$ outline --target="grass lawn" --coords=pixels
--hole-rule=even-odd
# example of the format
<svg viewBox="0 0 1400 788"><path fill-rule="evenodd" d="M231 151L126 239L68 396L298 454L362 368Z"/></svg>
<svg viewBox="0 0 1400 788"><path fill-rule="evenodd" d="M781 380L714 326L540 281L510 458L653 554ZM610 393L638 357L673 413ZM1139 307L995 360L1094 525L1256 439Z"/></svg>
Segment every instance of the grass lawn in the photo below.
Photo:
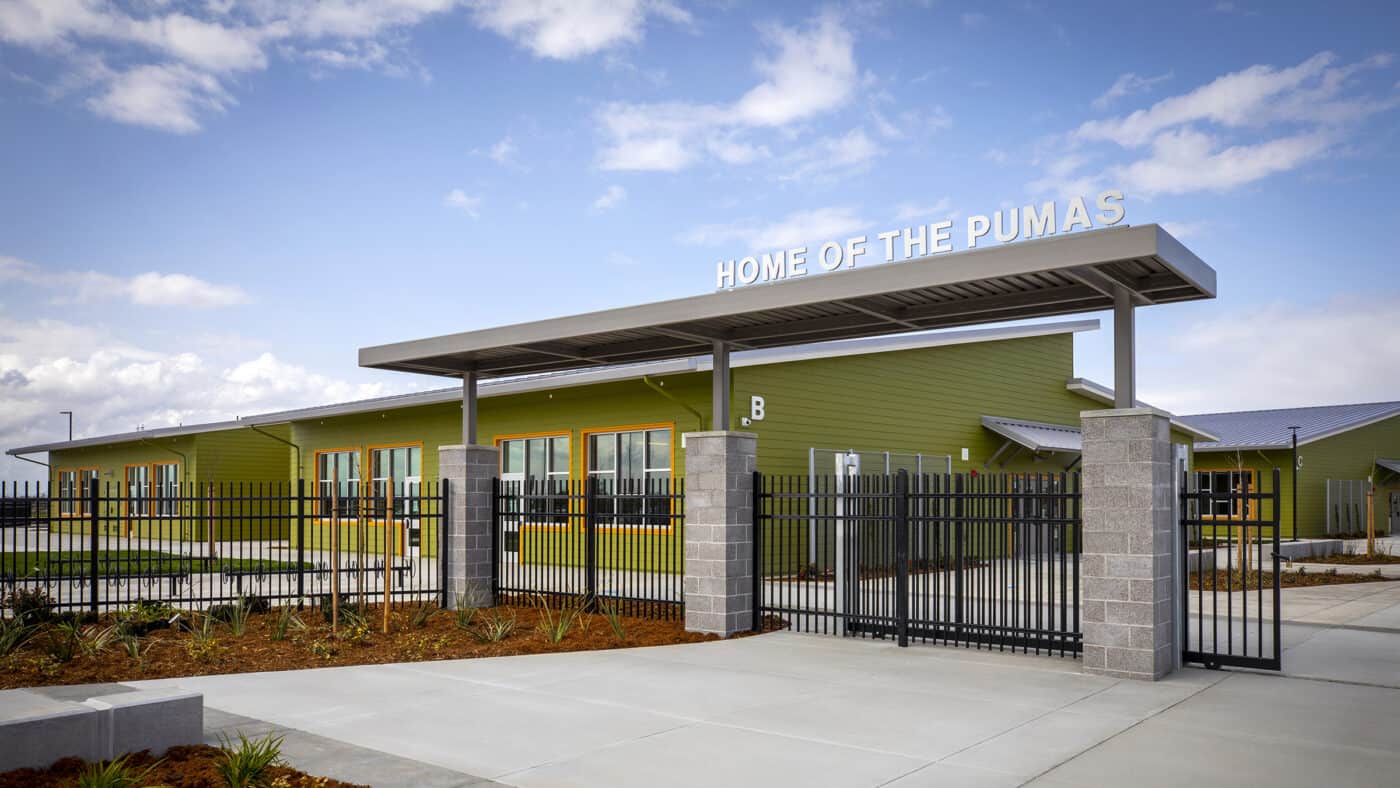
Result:
<svg viewBox="0 0 1400 788"><path fill-rule="evenodd" d="M296 569L296 562L234 558L208 559L154 551L131 550L97 551L99 576L158 574L231 570L278 569ZM90 566L91 553L71 551L49 551L45 552L11 553L0 554L0 573L17 577L58 576L85 574ZM306 570L314 567L309 563L303 563Z"/></svg>

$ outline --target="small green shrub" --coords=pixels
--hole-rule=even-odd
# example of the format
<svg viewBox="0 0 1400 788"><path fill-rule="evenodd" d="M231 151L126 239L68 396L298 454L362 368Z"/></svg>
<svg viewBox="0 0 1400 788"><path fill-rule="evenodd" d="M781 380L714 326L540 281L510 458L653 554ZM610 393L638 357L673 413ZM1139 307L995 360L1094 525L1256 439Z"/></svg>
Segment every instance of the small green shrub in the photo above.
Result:
<svg viewBox="0 0 1400 788"><path fill-rule="evenodd" d="M342 593L340 597L339 611L342 621L347 615L364 618L359 606L355 603L351 602L348 594ZM319 606L324 623L332 622L332 597L328 593L319 597Z"/></svg>
<svg viewBox="0 0 1400 788"><path fill-rule="evenodd" d="M576 622L578 617L578 609L566 603L562 603L557 614L552 610L546 598L541 595L535 595L536 606L540 614L536 629L547 643L557 644L565 638Z"/></svg>
<svg viewBox="0 0 1400 788"><path fill-rule="evenodd" d="M47 629L44 645L44 652L57 663L68 663L78 654L81 637L81 626L75 621L68 620L60 622Z"/></svg>
<svg viewBox="0 0 1400 788"><path fill-rule="evenodd" d="M7 656L13 653L30 640L39 628L38 624L29 622L20 617L8 618L0 617L0 656Z"/></svg>
<svg viewBox="0 0 1400 788"><path fill-rule="evenodd" d="M500 642L510 635L517 623L517 616L513 610L507 614L498 608L493 608L480 617L480 622L477 628L469 631L472 636L481 642Z"/></svg>
<svg viewBox="0 0 1400 788"><path fill-rule="evenodd" d="M283 740L280 736L275 737L270 734L262 739L250 740L240 732L238 736L239 741L236 746L227 738L223 736L220 747L224 755L223 760L215 765L215 769L229 788L262 788L270 783L268 771L271 767L283 764L280 752Z"/></svg>
<svg viewBox="0 0 1400 788"><path fill-rule="evenodd" d="M239 600L248 611L253 614L264 614L270 612L272 608L271 601L266 597L254 594L245 595Z"/></svg>
<svg viewBox="0 0 1400 788"><path fill-rule="evenodd" d="M623 622L620 603L613 601L606 601L601 604L600 608L607 622L614 639L620 642L625 639L625 627Z"/></svg>
<svg viewBox="0 0 1400 788"><path fill-rule="evenodd" d="M244 600L240 599L231 606L223 620L234 636L241 636L245 633L251 612Z"/></svg>
<svg viewBox="0 0 1400 788"><path fill-rule="evenodd" d="M280 609L277 616L274 620L271 631L271 639L275 641L285 640L290 631L302 631L306 630L306 625L291 607L285 607Z"/></svg>
<svg viewBox="0 0 1400 788"><path fill-rule="evenodd" d="M468 606L468 597L464 594L457 596L457 604L453 611L456 628L464 630L469 630L478 612L477 608Z"/></svg>
<svg viewBox="0 0 1400 788"><path fill-rule="evenodd" d="M55 603L48 593L40 589L17 588L5 598L5 605L16 617L29 623L47 622L54 617Z"/></svg>
<svg viewBox="0 0 1400 788"><path fill-rule="evenodd" d="M414 628L421 628L425 627L431 618L439 612L439 608L434 605L425 604L415 607L409 620Z"/></svg>
<svg viewBox="0 0 1400 788"><path fill-rule="evenodd" d="M139 636L148 634L153 631L169 627L176 611L166 603L138 599L114 616L120 631L124 634Z"/></svg>
<svg viewBox="0 0 1400 788"><path fill-rule="evenodd" d="M207 614L202 616L191 614L191 619L185 623L185 627L190 636L185 645L187 655L192 659L199 662L212 662L218 655L220 648L217 638L217 633L213 616Z"/></svg>
<svg viewBox="0 0 1400 788"><path fill-rule="evenodd" d="M81 651L85 656L94 657L100 654L117 641L120 634L116 625L111 625L104 627L94 625L83 629L80 634L78 643Z"/></svg>
<svg viewBox="0 0 1400 788"><path fill-rule="evenodd" d="M129 755L125 755L108 762L88 764L84 770L78 777L76 783L77 788L136 788L147 785L147 778L160 765L161 761L157 761L142 769L137 769L128 764Z"/></svg>

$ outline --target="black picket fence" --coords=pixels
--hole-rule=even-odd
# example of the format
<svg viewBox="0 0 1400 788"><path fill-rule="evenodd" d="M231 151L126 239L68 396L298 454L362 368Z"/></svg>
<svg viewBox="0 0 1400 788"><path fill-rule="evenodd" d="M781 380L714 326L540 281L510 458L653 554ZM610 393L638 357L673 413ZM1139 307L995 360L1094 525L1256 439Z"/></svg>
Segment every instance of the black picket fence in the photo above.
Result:
<svg viewBox="0 0 1400 788"><path fill-rule="evenodd" d="M495 480L493 500L494 540L493 585L497 598L514 599L580 600L587 606L616 605L625 614L670 620L680 618L683 605L685 503L684 480L667 477L619 481L594 476L583 480Z"/></svg>
<svg viewBox="0 0 1400 788"><path fill-rule="evenodd" d="M891 475L824 477L755 475L755 629L776 627L868 637L892 637L905 646L910 640L1076 656L1082 649L1079 605L1080 487L1078 474L914 475L901 471Z"/></svg>
<svg viewBox="0 0 1400 788"><path fill-rule="evenodd" d="M342 489L313 491L313 484L300 481L263 483L169 483L145 489L86 481L79 491L39 485L0 485L0 594L24 590L47 593L57 609L99 612L123 608L140 600L165 603L180 609L201 609L250 597L266 599L270 604L313 606L328 603L333 592L350 601L378 604L387 599L394 605L445 604L445 522L448 482L341 484Z"/></svg>

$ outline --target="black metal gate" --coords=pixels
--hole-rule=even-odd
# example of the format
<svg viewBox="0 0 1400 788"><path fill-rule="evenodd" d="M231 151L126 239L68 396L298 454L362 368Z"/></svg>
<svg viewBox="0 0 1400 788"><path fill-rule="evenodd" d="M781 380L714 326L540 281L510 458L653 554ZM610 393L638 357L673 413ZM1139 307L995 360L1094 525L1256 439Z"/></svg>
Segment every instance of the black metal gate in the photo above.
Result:
<svg viewBox="0 0 1400 788"><path fill-rule="evenodd" d="M544 599L554 604L579 604L594 610L600 603L615 604L626 614L664 619L681 618L683 610L685 500L684 479L667 477L619 481L591 476L584 480L494 480L493 487L493 590L497 597L517 601Z"/></svg>
<svg viewBox="0 0 1400 788"><path fill-rule="evenodd" d="M1213 668L1229 666L1281 670L1281 593L1279 513L1279 469L1273 469L1271 486L1266 490L1252 469L1194 471L1185 475L1180 496L1182 554L1185 560L1182 585L1184 622L1183 661Z"/></svg>
<svg viewBox="0 0 1400 788"><path fill-rule="evenodd" d="M901 471L892 475L807 477L754 475L755 629L785 625L795 630L870 637L892 637L905 646L911 640L1024 651L1077 654L1081 651L1079 605L1080 491L1078 474L914 475Z"/></svg>

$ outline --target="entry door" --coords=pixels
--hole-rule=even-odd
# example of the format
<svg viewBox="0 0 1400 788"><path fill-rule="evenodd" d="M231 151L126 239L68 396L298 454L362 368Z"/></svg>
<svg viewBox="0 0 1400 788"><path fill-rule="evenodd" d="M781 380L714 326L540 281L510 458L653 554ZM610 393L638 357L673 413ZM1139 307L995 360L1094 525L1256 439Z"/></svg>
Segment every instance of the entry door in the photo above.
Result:
<svg viewBox="0 0 1400 788"><path fill-rule="evenodd" d="M853 522L848 523L848 515L853 515L856 501L848 499L848 494L856 490L861 467L859 453L837 453L834 458L836 488L835 505L835 603L838 631L846 632L846 613L854 608L854 596L859 590L858 581L852 583L847 568L859 567L858 546L858 529Z"/></svg>
<svg viewBox="0 0 1400 788"><path fill-rule="evenodd" d="M1400 492L1391 492L1389 496L1389 504L1388 535L1393 536L1396 534L1396 528L1400 523Z"/></svg>

